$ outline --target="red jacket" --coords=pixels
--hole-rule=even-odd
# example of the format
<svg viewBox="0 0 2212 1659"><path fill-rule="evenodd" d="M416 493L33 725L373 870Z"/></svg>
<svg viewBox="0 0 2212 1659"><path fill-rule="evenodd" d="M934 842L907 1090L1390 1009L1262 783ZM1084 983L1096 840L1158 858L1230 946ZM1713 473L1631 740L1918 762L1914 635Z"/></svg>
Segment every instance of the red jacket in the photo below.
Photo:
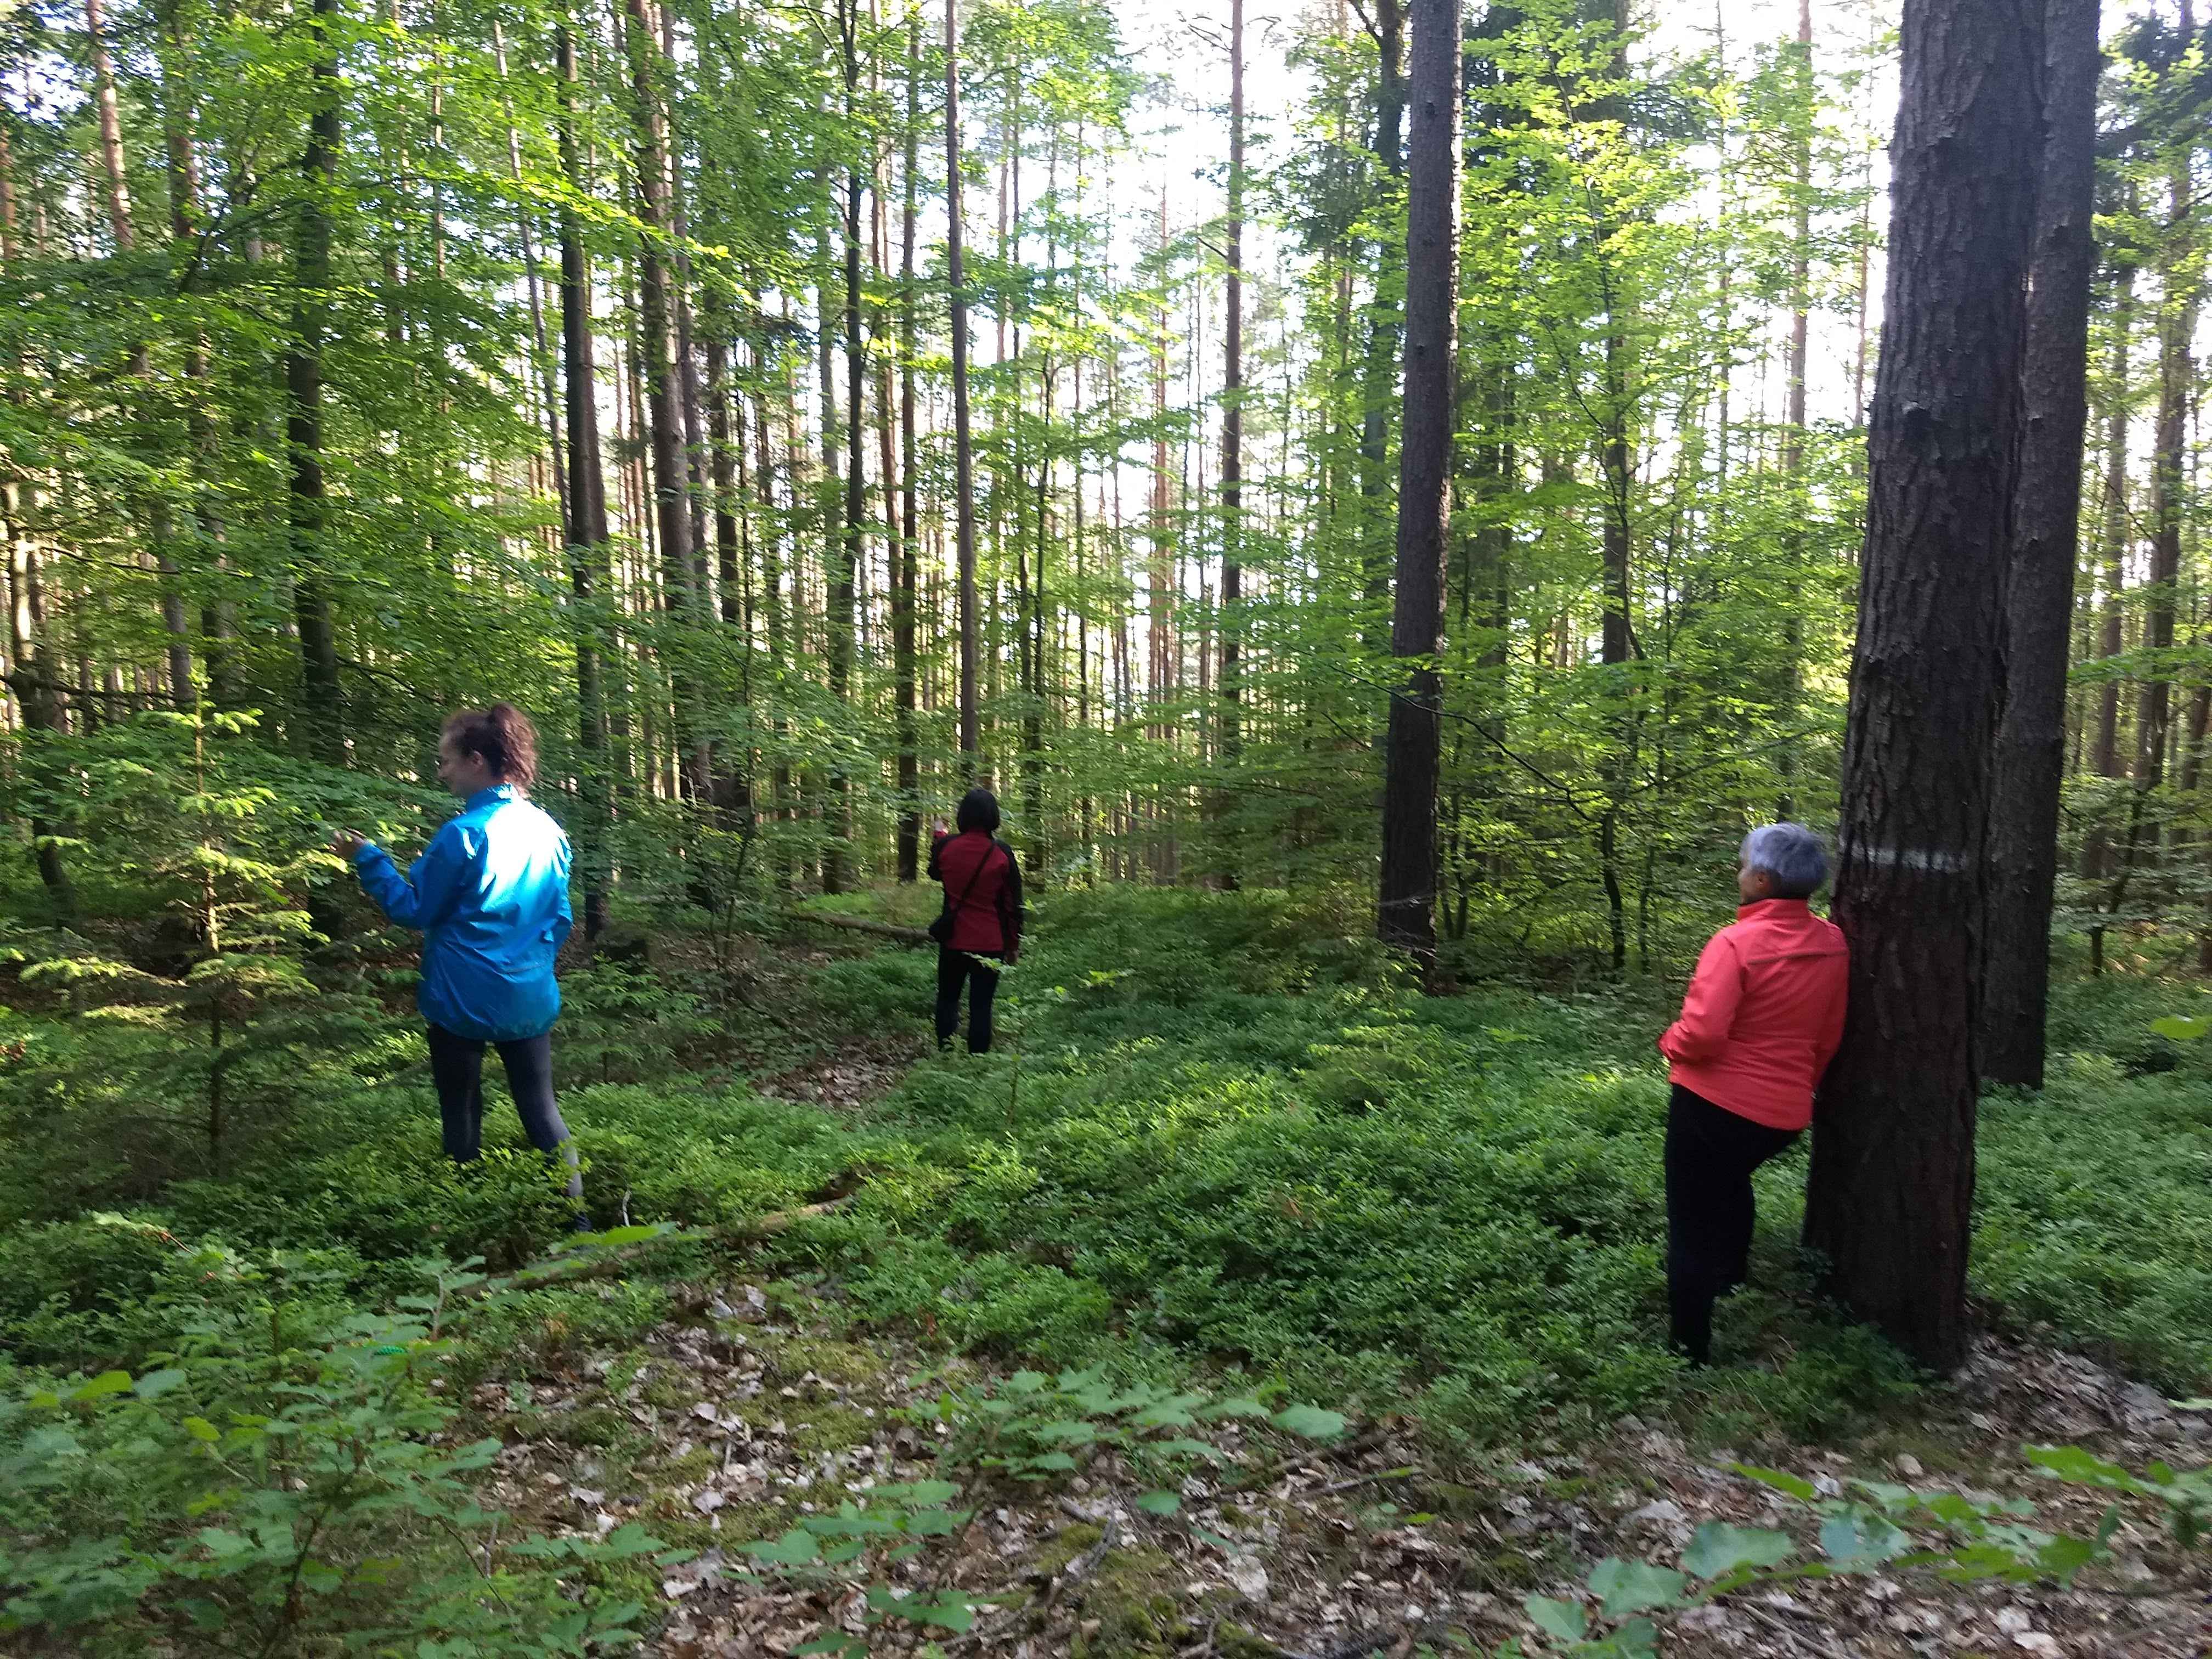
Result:
<svg viewBox="0 0 2212 1659"><path fill-rule="evenodd" d="M927 875L945 884L946 905L957 910L949 948L971 953L1012 957L1018 953L1023 916L1023 899L1020 873L1012 852L986 832L978 830L934 838L927 866Z"/></svg>
<svg viewBox="0 0 2212 1659"><path fill-rule="evenodd" d="M1717 932L1704 949L1684 1000L1681 1016L1659 1039L1658 1048L1671 1060L1670 1079L1722 1108L1771 1127L1801 1131L1811 1121L1813 1095L1841 1039L1845 1012L1849 955L1841 930L1811 914L1804 900L1769 899L1742 905L1736 922Z"/></svg>

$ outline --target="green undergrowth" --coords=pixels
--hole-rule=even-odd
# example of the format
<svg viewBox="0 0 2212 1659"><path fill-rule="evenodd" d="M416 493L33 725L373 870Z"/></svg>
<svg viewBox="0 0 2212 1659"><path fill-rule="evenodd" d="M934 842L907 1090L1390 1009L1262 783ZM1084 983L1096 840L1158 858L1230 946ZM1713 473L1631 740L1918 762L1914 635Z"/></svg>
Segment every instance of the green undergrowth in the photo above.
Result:
<svg viewBox="0 0 2212 1659"><path fill-rule="evenodd" d="M1424 998L1368 943L1352 900L1123 890L1053 898L1001 993L1002 1042L991 1056L927 1057L928 952L862 947L736 1001L696 975L596 969L573 984L580 1070L562 1090L599 1222L672 1220L709 1235L640 1267L619 1298L547 1291L514 1318L527 1344L586 1343L653 1316L655 1278L712 1276L726 1255L806 1286L820 1329L865 1349L872 1330L896 1329L999 1360L1243 1370L1360 1413L1411 1412L1448 1445L1594 1427L1628 1410L1679 1407L1729 1431L1844 1434L1915 1394L1912 1371L1878 1340L1824 1311L1794 1247L1802 1152L1765 1170L1753 1285L1723 1310L1721 1367L1693 1380L1662 1351L1660 1150L1666 1084L1650 1041L1670 1012L1671 983L1561 997L1495 983L1450 998ZM0 1185L0 1340L27 1364L125 1367L164 1340L161 1300L187 1243L313 1251L333 1299L390 1297L403 1260L430 1251L511 1267L558 1237L565 1208L494 1091L493 1155L469 1172L443 1164L426 1075L389 988L392 1018L346 1056L316 1056L307 1089L227 1161L98 1205L58 1171L125 1133L87 1067L98 1039L27 1007L10 1024L26 1045L0 1073L12 1158ZM2200 1391L2212 1362L2212 1048L2156 1037L2148 1022L2208 1000L2188 984L2115 977L2062 991L2050 1087L1984 1103L1976 1283L1996 1316L2107 1356L2174 1392ZM795 1055L834 1064L839 1035L917 1058L888 1097L819 1106L763 1096L729 1055L763 1003ZM757 1246L710 1231L849 1193L844 1203Z"/></svg>

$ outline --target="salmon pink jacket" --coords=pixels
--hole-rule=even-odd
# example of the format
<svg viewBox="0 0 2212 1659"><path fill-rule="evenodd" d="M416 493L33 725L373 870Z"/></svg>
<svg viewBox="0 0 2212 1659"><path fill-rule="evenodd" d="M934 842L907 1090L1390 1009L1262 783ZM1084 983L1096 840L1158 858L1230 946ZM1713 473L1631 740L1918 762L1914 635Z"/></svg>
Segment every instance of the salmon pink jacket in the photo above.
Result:
<svg viewBox="0 0 2212 1659"><path fill-rule="evenodd" d="M1685 997L1680 1017L1659 1039L1658 1048L1671 1062L1671 1081L1741 1116L1778 1130L1802 1130L1811 1121L1814 1093L1841 1039L1845 1012L1849 955L1843 934L1833 924L1811 915L1806 900L1776 898L1741 905L1736 922L1718 931L1705 947Z"/></svg>

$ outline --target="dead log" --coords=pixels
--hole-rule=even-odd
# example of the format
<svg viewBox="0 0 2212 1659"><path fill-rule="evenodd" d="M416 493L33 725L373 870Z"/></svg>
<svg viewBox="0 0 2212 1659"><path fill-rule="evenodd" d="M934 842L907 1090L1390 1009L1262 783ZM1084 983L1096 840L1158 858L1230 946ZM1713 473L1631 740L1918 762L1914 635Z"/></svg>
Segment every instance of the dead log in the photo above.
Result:
<svg viewBox="0 0 2212 1659"><path fill-rule="evenodd" d="M802 910L794 913L805 919L822 925L886 937L910 945L924 945L933 942L925 929L884 922L854 916Z"/></svg>

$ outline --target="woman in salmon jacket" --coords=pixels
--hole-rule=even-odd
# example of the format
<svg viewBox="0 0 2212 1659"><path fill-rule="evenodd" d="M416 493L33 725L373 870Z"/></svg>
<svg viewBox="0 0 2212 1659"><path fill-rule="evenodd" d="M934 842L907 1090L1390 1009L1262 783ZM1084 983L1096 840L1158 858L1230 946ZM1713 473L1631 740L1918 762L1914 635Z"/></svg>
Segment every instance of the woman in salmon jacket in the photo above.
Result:
<svg viewBox="0 0 2212 1659"><path fill-rule="evenodd" d="M1713 1305L1718 1296L1744 1282L1753 1224L1753 1171L1795 1142L1811 1121L1814 1093L1841 1039L1844 1017L1849 957L1840 929L1810 913L1808 901L1827 880L1828 860L1820 838L1801 824L1777 823L1753 830L1742 842L1737 882L1741 900L1736 922L1714 934L1701 954L1678 1020L1659 1038L1658 1049L1669 1060L1672 1090L1664 1152L1670 1333L1673 1344L1699 1365L1709 1359Z"/></svg>

